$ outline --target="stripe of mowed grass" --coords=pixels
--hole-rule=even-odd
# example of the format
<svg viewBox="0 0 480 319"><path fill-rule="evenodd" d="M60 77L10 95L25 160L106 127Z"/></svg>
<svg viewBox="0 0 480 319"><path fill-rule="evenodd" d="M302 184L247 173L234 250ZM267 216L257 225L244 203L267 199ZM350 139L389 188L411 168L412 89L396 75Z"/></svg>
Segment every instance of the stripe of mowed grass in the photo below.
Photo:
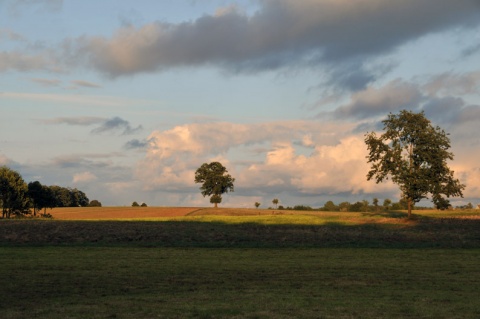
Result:
<svg viewBox="0 0 480 319"><path fill-rule="evenodd" d="M2 317L7 319L31 317L40 318L143 318L160 317L171 318L218 317L253 318L433 318L477 318L480 314L480 302L478 298L480 249L335 249L296 248L274 249L137 248L127 247L1 247L0 252L0 278L5 278L0 286Z"/></svg>

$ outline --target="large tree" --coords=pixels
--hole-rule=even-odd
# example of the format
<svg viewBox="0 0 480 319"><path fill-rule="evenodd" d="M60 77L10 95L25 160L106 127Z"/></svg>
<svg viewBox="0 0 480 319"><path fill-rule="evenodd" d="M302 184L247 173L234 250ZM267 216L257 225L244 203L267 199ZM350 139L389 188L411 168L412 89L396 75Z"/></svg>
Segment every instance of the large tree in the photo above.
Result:
<svg viewBox="0 0 480 319"><path fill-rule="evenodd" d="M195 171L195 183L201 183L202 185L200 188L202 196L212 196L210 202L214 204L216 208L219 202L220 204L222 199L221 195L230 191L233 192L234 190L234 183L235 179L230 175L225 167L221 163L217 162L213 162L209 163L205 163Z"/></svg>
<svg viewBox="0 0 480 319"><path fill-rule="evenodd" d="M0 202L2 206L2 218L9 218L13 215L25 214L29 213L29 201L27 194L28 187L19 173L5 166L0 166Z"/></svg>
<svg viewBox="0 0 480 319"><path fill-rule="evenodd" d="M366 133L365 142L369 150L368 161L371 165L371 169L366 176L368 180L375 179L377 183L390 178L395 184L399 185L403 197L408 201L408 216L410 219L412 205L431 194L433 203L439 208L444 208L450 204L446 198L453 196L463 196L462 190L466 187L453 177L454 172L447 166L447 161L453 159L453 153L449 152L450 142L447 133L438 126L434 127L423 112L419 113L403 110L398 114L391 114L383 121L384 127L384 133L377 137L376 132Z"/></svg>

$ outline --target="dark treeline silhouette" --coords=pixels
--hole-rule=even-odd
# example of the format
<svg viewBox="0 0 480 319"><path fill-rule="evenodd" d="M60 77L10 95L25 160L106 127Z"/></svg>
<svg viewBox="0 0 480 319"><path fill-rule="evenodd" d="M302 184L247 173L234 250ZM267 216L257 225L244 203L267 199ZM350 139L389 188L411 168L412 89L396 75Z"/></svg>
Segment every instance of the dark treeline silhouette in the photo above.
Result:
<svg viewBox="0 0 480 319"><path fill-rule="evenodd" d="M75 188L63 187L55 185L51 186L42 185L39 181L31 182L27 185L19 173L3 165L0 169L0 205L2 208L2 218L8 218L15 216L24 216L32 214L34 217L38 214L45 217L49 217L46 211L47 208L64 207L83 207L88 206L90 202L85 193Z"/></svg>

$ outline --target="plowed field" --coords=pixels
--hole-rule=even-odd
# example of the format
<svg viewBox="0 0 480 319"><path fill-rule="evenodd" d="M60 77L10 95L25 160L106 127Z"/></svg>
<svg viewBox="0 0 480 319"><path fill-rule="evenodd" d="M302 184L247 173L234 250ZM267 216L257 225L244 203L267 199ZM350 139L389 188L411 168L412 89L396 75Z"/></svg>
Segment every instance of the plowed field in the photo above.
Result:
<svg viewBox="0 0 480 319"><path fill-rule="evenodd" d="M141 219L150 218L173 217L178 217L185 216L199 210L199 208L193 207L77 207L72 208L55 208L51 210L47 210L55 219L62 220L102 220L125 219Z"/></svg>

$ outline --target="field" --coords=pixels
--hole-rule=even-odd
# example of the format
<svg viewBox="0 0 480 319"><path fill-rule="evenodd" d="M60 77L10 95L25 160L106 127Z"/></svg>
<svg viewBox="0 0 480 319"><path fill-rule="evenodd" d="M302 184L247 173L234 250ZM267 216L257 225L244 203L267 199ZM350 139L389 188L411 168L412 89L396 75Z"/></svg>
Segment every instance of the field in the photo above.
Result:
<svg viewBox="0 0 480 319"><path fill-rule="evenodd" d="M332 318L480 318L480 217L477 211L416 212L413 220L405 220L405 212L366 213L295 212L246 209L173 208L83 208L51 210L54 220L0 220L0 306L2 318Z"/></svg>

